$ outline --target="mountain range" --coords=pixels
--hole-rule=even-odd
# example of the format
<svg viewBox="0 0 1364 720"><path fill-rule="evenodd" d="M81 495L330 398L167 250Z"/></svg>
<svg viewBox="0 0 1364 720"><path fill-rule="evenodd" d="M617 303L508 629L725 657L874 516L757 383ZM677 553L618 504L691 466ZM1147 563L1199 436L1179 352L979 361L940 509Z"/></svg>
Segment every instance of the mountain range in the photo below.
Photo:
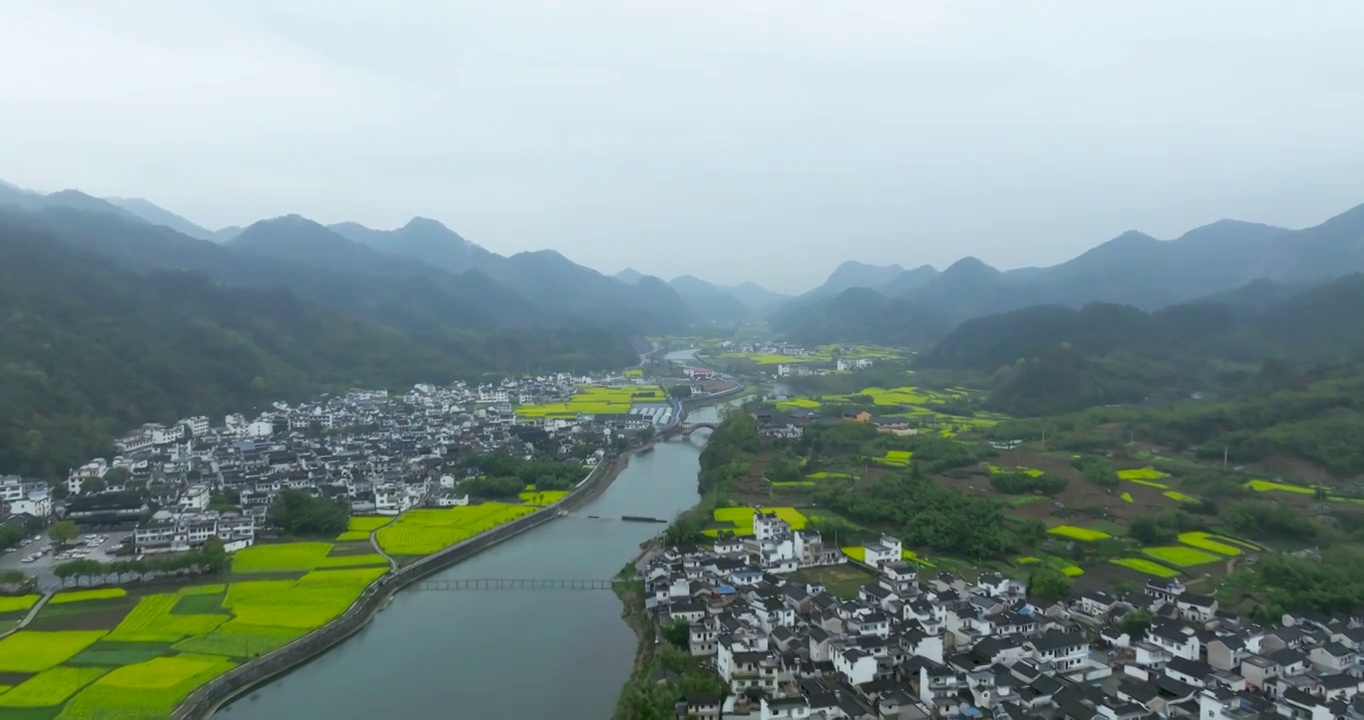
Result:
<svg viewBox="0 0 1364 720"><path fill-rule="evenodd" d="M940 272L926 265L905 271L900 265L880 266L844 262L821 286L780 307L769 317L773 329L796 339L811 342L858 341L916 342L927 349L944 331L971 319L1041 305L1082 306L1096 301L1152 310L1213 295L1229 293L1256 281L1272 281L1278 289L1309 286L1364 269L1364 208L1363 204L1312 227L1296 230L1226 219L1190 231L1173 240L1160 240L1136 231L1128 231L1064 263L1049 267L1001 271L974 257L963 258ZM856 321L856 317L894 311L899 317L884 333Z"/></svg>

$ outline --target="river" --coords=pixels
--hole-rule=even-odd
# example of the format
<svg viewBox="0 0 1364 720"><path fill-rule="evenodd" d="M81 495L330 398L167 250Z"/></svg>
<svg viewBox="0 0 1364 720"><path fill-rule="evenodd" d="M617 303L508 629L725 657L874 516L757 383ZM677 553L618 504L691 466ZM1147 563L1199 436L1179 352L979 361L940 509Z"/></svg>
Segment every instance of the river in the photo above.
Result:
<svg viewBox="0 0 1364 720"><path fill-rule="evenodd" d="M621 605L612 592L579 590L425 591L414 588L403 591L367 627L326 654L224 708L216 717L232 720L279 720L299 718L351 718L367 720L397 716L427 718L608 718L632 666L635 636L621 618ZM502 578L606 579L637 554L641 543L660 532L664 525L570 517L559 519L507 541L438 574L433 579ZM631 456L627 467L603 494L579 511L580 515L671 517L696 503L701 436L657 444L654 452ZM716 420L716 408L693 410L689 421Z"/></svg>

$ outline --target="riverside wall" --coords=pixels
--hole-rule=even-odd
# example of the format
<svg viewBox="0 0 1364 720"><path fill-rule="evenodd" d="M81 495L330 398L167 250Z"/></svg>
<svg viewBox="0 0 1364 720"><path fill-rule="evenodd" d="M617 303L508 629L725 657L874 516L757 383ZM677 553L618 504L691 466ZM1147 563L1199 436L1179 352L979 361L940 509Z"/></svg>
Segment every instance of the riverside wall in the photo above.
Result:
<svg viewBox="0 0 1364 720"><path fill-rule="evenodd" d="M588 477L558 502L451 546L383 576L368 587L346 612L326 625L288 645L255 658L218 677L191 693L172 715L175 720L206 720L225 704L258 686L311 660L357 632L369 623L390 597L403 587L468 558L494 545L552 520L560 510L576 508L599 495L624 467L626 458L622 456L604 458Z"/></svg>

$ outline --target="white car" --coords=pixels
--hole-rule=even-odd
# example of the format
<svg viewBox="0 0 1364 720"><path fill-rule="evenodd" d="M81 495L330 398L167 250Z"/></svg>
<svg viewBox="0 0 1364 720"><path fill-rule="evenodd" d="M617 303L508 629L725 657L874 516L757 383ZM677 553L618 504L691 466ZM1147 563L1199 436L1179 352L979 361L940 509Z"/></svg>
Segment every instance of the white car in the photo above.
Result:
<svg viewBox="0 0 1364 720"><path fill-rule="evenodd" d="M31 556L29 556L24 558L20 561L23 563L30 563L34 562L34 558Z"/></svg>

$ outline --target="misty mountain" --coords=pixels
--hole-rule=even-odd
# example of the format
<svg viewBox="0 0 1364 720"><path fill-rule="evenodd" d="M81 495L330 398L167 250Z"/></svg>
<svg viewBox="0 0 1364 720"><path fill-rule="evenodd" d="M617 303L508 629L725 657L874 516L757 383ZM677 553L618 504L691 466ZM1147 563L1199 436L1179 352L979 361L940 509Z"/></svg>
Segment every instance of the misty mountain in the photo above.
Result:
<svg viewBox="0 0 1364 720"><path fill-rule="evenodd" d="M794 341L812 345L843 342L887 344L926 350L951 330L952 323L935 311L902 298L890 298L874 290L863 288L849 288L831 299L813 304L808 312L788 316L789 324L780 331Z"/></svg>
<svg viewBox="0 0 1364 720"><path fill-rule="evenodd" d="M892 281L905 272L904 268L897 264L886 266L877 266L854 261L846 261L837 267L822 285L803 295L799 299L820 297L831 298L850 288L878 288Z"/></svg>
<svg viewBox="0 0 1364 720"><path fill-rule="evenodd" d="M146 222L135 214L103 199L97 198L76 190L69 189L47 194L30 191L6 183L0 190L0 205L12 205L27 210L41 210L47 208L66 208L115 215L130 221Z"/></svg>
<svg viewBox="0 0 1364 720"><path fill-rule="evenodd" d="M402 227L392 230L374 230L359 224L349 222L328 226L330 230L357 243L388 253L417 259L435 267L458 273L473 269L488 271L504 258L467 240L438 221L415 216Z"/></svg>
<svg viewBox="0 0 1364 720"><path fill-rule="evenodd" d="M194 223L179 215L158 206L142 198L128 198L108 197L105 201L116 206L149 223L168 227L186 236L203 240L212 240L216 237L215 233Z"/></svg>
<svg viewBox="0 0 1364 720"><path fill-rule="evenodd" d="M720 286L720 289L726 292L749 308L757 315L765 315L782 304L791 300L792 296L770 290L753 282L744 282L735 286Z"/></svg>
<svg viewBox="0 0 1364 720"><path fill-rule="evenodd" d="M1325 280L1364 270L1364 205L1310 228L1294 230L1232 220L1221 220L1190 231L1173 240L1160 240L1136 231L1128 231L1064 263L1046 268L1030 268L1004 273L970 257L929 278L927 269L911 281L906 273L877 287L883 292L935 311L954 323L1043 304L1078 307L1091 303L1108 303L1152 310L1231 292L1261 278L1292 285ZM818 312L817 308L798 300L771 315L773 327L795 327L791 317Z"/></svg>
<svg viewBox="0 0 1364 720"><path fill-rule="evenodd" d="M342 223L326 229L358 244L394 257L417 261L428 266L456 273L474 271L549 313L575 315L599 325L630 333L675 331L687 327L696 317L677 294L660 281L627 284L575 263L551 249L503 257L467 240L437 221L424 218L414 218L402 227L391 231L374 230L355 223Z"/></svg>
<svg viewBox="0 0 1364 720"><path fill-rule="evenodd" d="M696 321L696 317L677 293L661 280L646 275L632 286L573 262L556 251L543 250L515 254L488 268L489 275L503 285L545 308L554 308L592 320L608 327L627 328L637 332L667 332L681 330Z"/></svg>
<svg viewBox="0 0 1364 720"><path fill-rule="evenodd" d="M546 367L555 356L583 367L602 367L603 358L631 358L627 333L619 329L608 332L602 323L537 305L478 271L456 275L409 258L395 257L352 242L311 221L294 216L254 224L231 243L221 244L189 238L165 227L111 215L58 207L29 212L0 212L18 226L26 226L74 250L94 254L136 272L167 270L197 272L225 285L264 289L286 288L304 299L341 312L349 317L398 329L416 341L456 358L487 337L498 337L505 348L520 347L516 366L505 369L523 373L526 367Z"/></svg>
<svg viewBox="0 0 1364 720"><path fill-rule="evenodd" d="M756 313L726 290L693 276L683 275L668 281L668 285L680 296L694 314L703 322L721 325L732 325L751 320Z"/></svg>
<svg viewBox="0 0 1364 720"><path fill-rule="evenodd" d="M226 242L237 236L244 229L240 226L228 226L213 232L210 239L216 242Z"/></svg>
<svg viewBox="0 0 1364 720"><path fill-rule="evenodd" d="M632 268L625 268L614 275L615 278L627 284L635 284L644 277L644 274Z"/></svg>
<svg viewBox="0 0 1364 720"><path fill-rule="evenodd" d="M920 359L926 366L970 368L987 371L1038 356L1058 346L1088 356L1104 357L1119 353L1177 363L1181 357L1256 362L1269 357L1296 357L1316 360L1334 359L1364 350L1364 276L1356 273L1300 290L1276 302L1266 302L1260 307L1209 300L1177 304L1149 312L1132 306L1093 302L1078 309L1059 305L1043 305L972 319L956 328ZM1289 287L1260 280L1218 298L1237 300L1268 289Z"/></svg>
<svg viewBox="0 0 1364 720"><path fill-rule="evenodd" d="M169 422L189 415L249 412L271 401L304 399L322 391L362 387L402 388L416 382L444 382L483 374L619 367L635 358L628 341L587 328L496 329L452 334L442 342L430 342L433 326L417 334L356 319L301 299L284 287L234 287L204 272L128 266L136 254L183 246L205 246L175 261L192 263L210 256L229 264L238 262L235 252L161 228L64 208L48 209L46 216L10 211L0 213L0 318L0 422L0 468L48 478L63 477L67 469L110 450L113 436L146 421ZM82 237L76 223L61 224L73 216L90 224L93 237ZM333 275L333 284L350 285L355 279Z"/></svg>
<svg viewBox="0 0 1364 720"><path fill-rule="evenodd" d="M903 271L888 282L883 284L877 288L882 293L892 297L899 296L918 289L937 277L939 273L933 266L924 264L913 269Z"/></svg>

